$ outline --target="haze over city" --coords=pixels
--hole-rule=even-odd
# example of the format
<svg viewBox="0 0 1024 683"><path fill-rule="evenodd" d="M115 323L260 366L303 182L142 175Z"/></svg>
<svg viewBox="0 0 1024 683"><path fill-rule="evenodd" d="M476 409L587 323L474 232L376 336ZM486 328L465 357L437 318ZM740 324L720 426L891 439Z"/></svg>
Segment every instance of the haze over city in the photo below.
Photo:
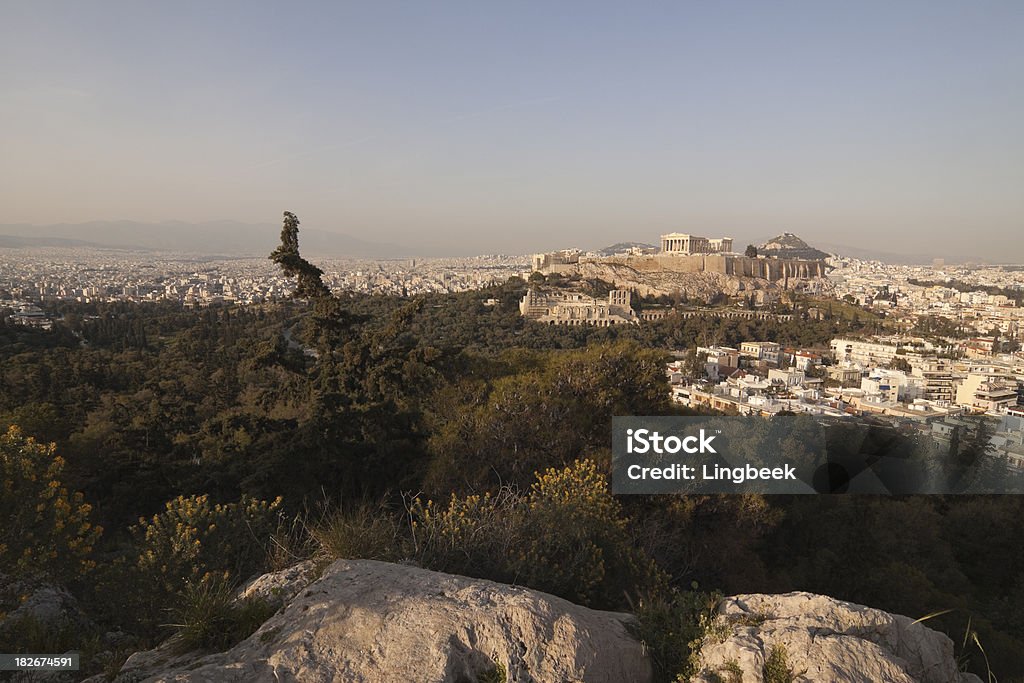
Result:
<svg viewBox="0 0 1024 683"><path fill-rule="evenodd" d="M0 12L0 208L0 224L47 224L113 220L276 223L284 209L296 211L309 228L432 253L525 253L578 245L589 248L624 240L650 241L671 230L733 236L740 246L791 230L813 244L870 247L880 252L1024 262L1024 159L1023 6L1018 2L664 3L637 9L617 4L337 3L172 3L6 3Z"/></svg>

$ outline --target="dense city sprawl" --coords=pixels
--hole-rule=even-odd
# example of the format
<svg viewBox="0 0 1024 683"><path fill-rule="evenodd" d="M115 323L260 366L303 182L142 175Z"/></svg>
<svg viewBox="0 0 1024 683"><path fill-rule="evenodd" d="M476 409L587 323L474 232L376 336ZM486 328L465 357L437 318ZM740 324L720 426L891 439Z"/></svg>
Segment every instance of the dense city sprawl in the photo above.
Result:
<svg viewBox="0 0 1024 683"><path fill-rule="evenodd" d="M290 298L296 285L265 258L212 258L169 253L79 248L21 248L0 250L0 306L14 310L14 321L48 326L52 322L43 310L44 305L60 301L91 302L176 302L192 308L226 304L246 305ZM522 273L527 266L527 258L493 255L468 258L381 260L377 261L328 259L318 262L325 272L324 281L333 291L410 296L427 293L468 291L496 284Z"/></svg>

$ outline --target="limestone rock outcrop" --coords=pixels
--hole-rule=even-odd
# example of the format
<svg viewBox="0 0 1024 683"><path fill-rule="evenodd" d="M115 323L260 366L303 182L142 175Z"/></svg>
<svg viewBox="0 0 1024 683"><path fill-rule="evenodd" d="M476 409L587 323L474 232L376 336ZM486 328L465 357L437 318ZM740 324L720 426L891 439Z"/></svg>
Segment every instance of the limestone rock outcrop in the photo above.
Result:
<svg viewBox="0 0 1024 683"><path fill-rule="evenodd" d="M829 681L907 683L969 683L980 680L973 675L959 672L954 657L953 643L947 636L909 618L815 594L797 592L779 595L739 595L726 599L719 608L719 628L712 630L701 649L702 668L694 680L703 683L737 680L760 683L763 679L764 665L775 649L784 654L776 661L794 674L794 681Z"/></svg>
<svg viewBox="0 0 1024 683"><path fill-rule="evenodd" d="M247 639L224 653L182 656L168 646L131 656L121 671L124 679L152 681L314 683L331 681L372 682L476 683L504 668L508 681L615 683L647 683L652 671L641 644L627 634L629 615L588 609L538 591L383 562L339 560L330 565L319 579L302 586L310 577L306 569L291 570L290 578L268 574L246 590L266 595L295 593L286 606Z"/></svg>
<svg viewBox="0 0 1024 683"><path fill-rule="evenodd" d="M338 560L321 573L309 562L258 578L243 589L242 596L259 596L282 604L282 608L250 637L224 653L182 653L173 638L154 650L132 654L116 680L163 682L252 682L467 683L504 680L513 683L650 683L653 668L643 645L630 634L631 615L591 610L534 590L381 562ZM981 683L977 677L958 671L951 639L909 618L807 592L778 595L740 595L724 599L700 649L700 667L692 683L732 682L763 683L766 664L775 652L775 665L788 673L781 680L907 683Z"/></svg>

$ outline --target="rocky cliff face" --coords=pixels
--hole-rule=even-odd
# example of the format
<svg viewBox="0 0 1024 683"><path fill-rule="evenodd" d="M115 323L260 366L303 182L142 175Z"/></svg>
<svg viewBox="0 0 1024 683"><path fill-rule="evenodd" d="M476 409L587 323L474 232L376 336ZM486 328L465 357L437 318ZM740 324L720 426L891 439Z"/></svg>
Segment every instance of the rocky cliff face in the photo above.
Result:
<svg viewBox="0 0 1024 683"><path fill-rule="evenodd" d="M708 270L695 271L673 270L662 267L662 263L650 259L609 259L580 263L577 270L584 279L599 279L613 284L618 288L635 290L639 295L671 296L678 292L693 300L710 301L720 294L728 296L749 296L753 294L757 303L764 303L773 299L786 289L800 289L813 280L816 289L823 290L832 286L822 278L788 278L774 282L764 278L741 276Z"/></svg>
<svg viewBox="0 0 1024 683"><path fill-rule="evenodd" d="M282 600L284 607L249 638L226 652L214 654L175 654L173 640L152 651L134 654L126 663L119 681L199 681L471 683L502 680L521 683L647 683L653 672L642 645L628 634L629 615L591 610L537 591L382 562L340 560L329 566L319 579L310 563L262 577L246 588L245 595L261 595ZM884 681L898 683L972 683L979 679L958 672L949 638L907 618L805 592L782 595L740 595L724 601L700 651L701 667L694 681L764 681L766 663L791 672L795 681Z"/></svg>

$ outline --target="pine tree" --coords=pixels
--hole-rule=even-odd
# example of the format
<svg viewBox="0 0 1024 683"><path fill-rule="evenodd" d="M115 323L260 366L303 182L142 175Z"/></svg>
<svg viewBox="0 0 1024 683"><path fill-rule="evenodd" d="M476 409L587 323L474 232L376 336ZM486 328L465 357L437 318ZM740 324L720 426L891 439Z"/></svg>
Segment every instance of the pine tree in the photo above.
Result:
<svg viewBox="0 0 1024 683"><path fill-rule="evenodd" d="M293 213L285 211L281 236L281 245L273 251L269 258L275 262L283 271L284 275L298 277L297 287L294 295L298 298L307 298L316 299L330 296L330 291L322 280L323 271L307 261L300 256L298 242L298 232L299 220Z"/></svg>

